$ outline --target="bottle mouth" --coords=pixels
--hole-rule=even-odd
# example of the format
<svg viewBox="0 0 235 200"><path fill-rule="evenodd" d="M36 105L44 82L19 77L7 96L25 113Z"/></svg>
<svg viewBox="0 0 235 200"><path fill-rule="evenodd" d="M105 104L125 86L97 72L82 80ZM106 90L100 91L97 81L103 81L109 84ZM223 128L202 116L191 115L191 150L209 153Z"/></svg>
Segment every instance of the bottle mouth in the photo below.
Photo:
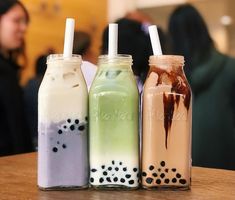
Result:
<svg viewBox="0 0 235 200"><path fill-rule="evenodd" d="M47 64L51 63L52 62L56 62L61 61L75 63L79 62L80 63L82 62L82 58L81 55L76 54L72 54L72 57L68 58L63 56L65 55L62 54L49 54L51 55L47 56Z"/></svg>
<svg viewBox="0 0 235 200"><path fill-rule="evenodd" d="M166 66L164 67L171 66L177 66L181 67L184 66L185 61L184 60L184 56L178 55L159 55L157 56L153 55L149 57L149 64L150 66L154 66L154 65L159 67L163 66L162 67Z"/></svg>
<svg viewBox="0 0 235 200"><path fill-rule="evenodd" d="M106 54L107 55L100 55L99 58L99 64L110 63L114 63L127 64L132 65L133 60L131 55L125 54L118 54L114 57L110 57Z"/></svg>

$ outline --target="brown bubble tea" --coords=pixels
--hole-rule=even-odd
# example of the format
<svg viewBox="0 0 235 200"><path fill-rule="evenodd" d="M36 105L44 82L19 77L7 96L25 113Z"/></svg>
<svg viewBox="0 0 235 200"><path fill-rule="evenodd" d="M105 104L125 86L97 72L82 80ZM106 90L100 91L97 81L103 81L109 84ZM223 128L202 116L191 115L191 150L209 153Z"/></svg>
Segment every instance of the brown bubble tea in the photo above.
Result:
<svg viewBox="0 0 235 200"><path fill-rule="evenodd" d="M191 166L191 137L192 115L192 110L191 91L183 70L184 60L184 56L170 56L165 55L161 56L150 56L150 70L144 87L143 102L143 127L142 160L142 186L145 188L177 188L188 189L190 188Z"/></svg>

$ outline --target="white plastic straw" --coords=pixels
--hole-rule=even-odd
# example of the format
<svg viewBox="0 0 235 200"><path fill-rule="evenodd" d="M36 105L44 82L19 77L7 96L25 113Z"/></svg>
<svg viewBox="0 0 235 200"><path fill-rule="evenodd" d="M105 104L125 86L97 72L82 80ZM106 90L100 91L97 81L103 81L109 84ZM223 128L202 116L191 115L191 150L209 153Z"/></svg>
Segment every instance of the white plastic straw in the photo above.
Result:
<svg viewBox="0 0 235 200"><path fill-rule="evenodd" d="M160 42L159 37L158 30L157 32L157 27L156 25L152 25L147 28L149 28L149 32L151 41L152 48L153 50L153 54L156 55L162 55L162 51Z"/></svg>
<svg viewBox="0 0 235 200"><path fill-rule="evenodd" d="M72 18L67 18L66 21L65 35L64 42L64 51L63 53L64 57L68 58L72 57L73 44L74 36L74 32L75 20Z"/></svg>
<svg viewBox="0 0 235 200"><path fill-rule="evenodd" d="M117 55L118 49L117 47L118 43L118 24L112 23L110 24L109 25L109 35L108 50L108 56L111 57L115 57Z"/></svg>

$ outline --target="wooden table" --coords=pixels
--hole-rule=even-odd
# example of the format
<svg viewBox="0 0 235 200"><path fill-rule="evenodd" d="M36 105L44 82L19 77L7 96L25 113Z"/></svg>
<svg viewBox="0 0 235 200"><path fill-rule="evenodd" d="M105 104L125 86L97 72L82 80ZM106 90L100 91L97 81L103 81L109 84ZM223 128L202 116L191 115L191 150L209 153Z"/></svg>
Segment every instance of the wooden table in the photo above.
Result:
<svg viewBox="0 0 235 200"><path fill-rule="evenodd" d="M89 189L76 191L42 191L38 190L36 181L37 173L36 163L37 161L37 153L31 153L29 154L23 154L14 156L2 157L0 159L0 200L32 200L36 199L43 200L96 200L138 200L138 199L145 200L177 200L175 199L184 200L209 200L207 199L216 200L235 200L235 171L213 169L193 167L192 172L192 186L190 191L147 191L142 189L133 191L98 191Z"/></svg>

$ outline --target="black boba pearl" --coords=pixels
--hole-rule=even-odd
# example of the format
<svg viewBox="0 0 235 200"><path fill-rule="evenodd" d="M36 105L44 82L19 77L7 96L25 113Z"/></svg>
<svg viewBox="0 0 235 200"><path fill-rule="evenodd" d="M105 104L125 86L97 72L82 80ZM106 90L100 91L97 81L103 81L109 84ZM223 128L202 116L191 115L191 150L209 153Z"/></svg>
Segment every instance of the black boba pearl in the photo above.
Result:
<svg viewBox="0 0 235 200"><path fill-rule="evenodd" d="M96 172L97 170L98 169L93 169L95 168L91 169L91 172Z"/></svg>
<svg viewBox="0 0 235 200"><path fill-rule="evenodd" d="M85 128L85 126L83 125L79 126L78 129L79 131L83 131Z"/></svg>
<svg viewBox="0 0 235 200"><path fill-rule="evenodd" d="M146 172L142 172L142 176L147 176L147 173Z"/></svg>
<svg viewBox="0 0 235 200"><path fill-rule="evenodd" d="M136 172L137 172L138 169L137 168L133 168L133 171Z"/></svg>
<svg viewBox="0 0 235 200"><path fill-rule="evenodd" d="M153 173L152 176L157 177L157 173Z"/></svg>
<svg viewBox="0 0 235 200"><path fill-rule="evenodd" d="M124 166L123 171L127 171L127 168L125 167Z"/></svg>
<svg viewBox="0 0 235 200"><path fill-rule="evenodd" d="M108 174L105 170L105 172L103 172L103 175L106 176Z"/></svg>
<svg viewBox="0 0 235 200"><path fill-rule="evenodd" d="M158 171L161 172L161 168L158 168Z"/></svg>
<svg viewBox="0 0 235 200"><path fill-rule="evenodd" d="M134 184L134 180L130 180L129 183L130 184Z"/></svg>
<svg viewBox="0 0 235 200"><path fill-rule="evenodd" d="M178 181L182 184L186 184L186 180L185 179L181 179Z"/></svg>
<svg viewBox="0 0 235 200"><path fill-rule="evenodd" d="M146 181L149 185L150 184L152 183L153 179L149 177L146 179Z"/></svg>
<svg viewBox="0 0 235 200"><path fill-rule="evenodd" d="M62 127L64 127L65 130L67 127L66 125Z"/></svg>
<svg viewBox="0 0 235 200"><path fill-rule="evenodd" d="M140 173L138 171L137 176L138 179L140 177Z"/></svg>
<svg viewBox="0 0 235 200"><path fill-rule="evenodd" d="M176 183L177 181L176 177L175 179L174 177L172 180L173 183Z"/></svg>
<svg viewBox="0 0 235 200"><path fill-rule="evenodd" d="M94 182L94 178L90 178L90 182L93 183Z"/></svg>
<svg viewBox="0 0 235 200"><path fill-rule="evenodd" d="M67 147L66 144L64 144L61 146L65 149Z"/></svg>
<svg viewBox="0 0 235 200"><path fill-rule="evenodd" d="M104 169L105 167L105 165L102 165L101 168Z"/></svg>
<svg viewBox="0 0 235 200"><path fill-rule="evenodd" d="M58 150L58 148L54 147L53 147L52 151L56 153Z"/></svg>
<svg viewBox="0 0 235 200"><path fill-rule="evenodd" d="M71 119L67 119L67 122L70 123L71 123Z"/></svg>
<svg viewBox="0 0 235 200"><path fill-rule="evenodd" d="M120 182L124 183L126 181L124 180L126 179L122 178L121 177Z"/></svg>
<svg viewBox="0 0 235 200"><path fill-rule="evenodd" d="M169 169L167 168L166 167L165 172L168 173Z"/></svg>
<svg viewBox="0 0 235 200"><path fill-rule="evenodd" d="M59 140L58 142L57 140L57 144L60 144Z"/></svg>
<svg viewBox="0 0 235 200"><path fill-rule="evenodd" d="M112 167L108 167L108 170L111 171L112 169Z"/></svg>
<svg viewBox="0 0 235 200"><path fill-rule="evenodd" d="M159 179L157 179L156 182L157 184L161 184L161 180Z"/></svg>
<svg viewBox="0 0 235 200"><path fill-rule="evenodd" d="M119 165L122 165L122 162L119 162Z"/></svg>
<svg viewBox="0 0 235 200"><path fill-rule="evenodd" d="M86 115L85 120L88 121L88 117Z"/></svg>
<svg viewBox="0 0 235 200"><path fill-rule="evenodd" d="M105 180L102 178L100 178L99 181L101 183Z"/></svg>
<svg viewBox="0 0 235 200"><path fill-rule="evenodd" d="M77 118L75 121L75 124L79 124L79 120Z"/></svg>
<svg viewBox="0 0 235 200"><path fill-rule="evenodd" d="M162 172L160 175L161 178L164 178L165 176L164 172L163 174Z"/></svg>
<svg viewBox="0 0 235 200"><path fill-rule="evenodd" d="M153 170L154 168L154 166L152 164L149 168L149 170Z"/></svg>
<svg viewBox="0 0 235 200"><path fill-rule="evenodd" d="M170 181L169 179L165 179L164 181L167 185Z"/></svg>
<svg viewBox="0 0 235 200"><path fill-rule="evenodd" d="M58 134L62 134L63 133L61 129L59 131L58 129Z"/></svg>
<svg viewBox="0 0 235 200"><path fill-rule="evenodd" d="M181 178L181 174L177 173L176 176L177 178Z"/></svg>
<svg viewBox="0 0 235 200"><path fill-rule="evenodd" d="M72 132L75 128L75 126L73 125L72 126L71 124L70 129Z"/></svg>
<svg viewBox="0 0 235 200"><path fill-rule="evenodd" d="M176 172L176 168L172 168L172 171L175 172Z"/></svg>
<svg viewBox="0 0 235 200"><path fill-rule="evenodd" d="M115 181L113 182L117 182L118 180L118 178L116 176L113 180Z"/></svg>
<svg viewBox="0 0 235 200"><path fill-rule="evenodd" d="M105 179L109 182L111 182L111 181L110 177L108 177Z"/></svg>
<svg viewBox="0 0 235 200"><path fill-rule="evenodd" d="M114 159L112 162L113 166L115 163Z"/></svg>
<svg viewBox="0 0 235 200"><path fill-rule="evenodd" d="M119 168L117 167L114 168L116 169L114 170L119 171Z"/></svg>
<svg viewBox="0 0 235 200"><path fill-rule="evenodd" d="M125 176L126 178L130 178L132 176L130 174L126 174Z"/></svg>
<svg viewBox="0 0 235 200"><path fill-rule="evenodd" d="M160 164L163 168L165 166L165 162L163 161L162 160Z"/></svg>

